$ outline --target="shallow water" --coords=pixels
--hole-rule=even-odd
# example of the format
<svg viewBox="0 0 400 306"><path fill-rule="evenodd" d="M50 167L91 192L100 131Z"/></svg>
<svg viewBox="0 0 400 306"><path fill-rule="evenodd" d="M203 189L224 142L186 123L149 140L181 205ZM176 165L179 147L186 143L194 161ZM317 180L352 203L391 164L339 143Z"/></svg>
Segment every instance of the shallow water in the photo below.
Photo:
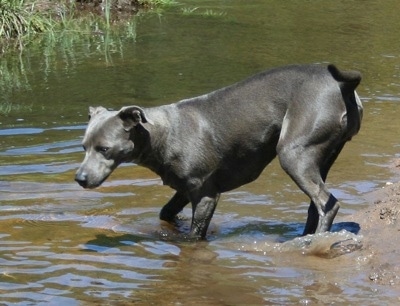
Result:
<svg viewBox="0 0 400 306"><path fill-rule="evenodd" d="M5 305L155 304L221 305L240 304L339 304L388 305L398 302L398 293L372 283L360 268L369 261L356 251L329 259L321 255L335 242L353 239L363 242L361 236L346 232L315 238L311 252L291 241L303 231L308 201L274 161L257 181L223 195L212 222L207 242L191 243L163 239L163 233L173 234L176 230L158 220L159 210L173 192L148 170L134 165L123 165L97 190L85 191L73 182L73 175L83 157L80 144L86 123L88 106L100 105L116 108L130 104L146 106L160 105L220 88L266 68L293 63L319 63L332 62L345 69L357 69L364 74L358 91L366 108L362 130L345 148L332 170L328 179L330 189L343 204L334 228L336 232L344 228L357 234L357 225L340 223L340 218L366 206L364 195L393 178L388 166L392 158L399 157L400 103L400 56L396 42L400 33L397 1L353 1L315 2L301 1L187 1L160 14L145 14L134 19L135 33L126 31L114 36L85 35L62 44L44 39L37 47L28 48L21 54L1 58L1 98L0 139L0 303ZM186 8L198 8L188 15L181 12ZM179 230L188 231L188 222ZM185 209L184 213L190 217L190 209Z"/></svg>

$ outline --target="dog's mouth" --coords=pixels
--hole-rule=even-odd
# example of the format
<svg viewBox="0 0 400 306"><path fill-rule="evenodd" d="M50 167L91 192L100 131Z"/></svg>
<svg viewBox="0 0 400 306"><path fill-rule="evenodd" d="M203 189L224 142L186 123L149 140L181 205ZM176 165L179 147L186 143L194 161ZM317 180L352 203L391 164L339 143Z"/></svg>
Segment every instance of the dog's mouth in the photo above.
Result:
<svg viewBox="0 0 400 306"><path fill-rule="evenodd" d="M108 175L105 177L100 181L90 181L85 173L82 174L78 173L75 175L75 181L82 187L86 189L93 189L100 186L108 177Z"/></svg>
<svg viewBox="0 0 400 306"><path fill-rule="evenodd" d="M86 189L93 189L97 187L98 187L98 185L94 185L90 184L86 181L82 181L75 179L76 182L82 187Z"/></svg>

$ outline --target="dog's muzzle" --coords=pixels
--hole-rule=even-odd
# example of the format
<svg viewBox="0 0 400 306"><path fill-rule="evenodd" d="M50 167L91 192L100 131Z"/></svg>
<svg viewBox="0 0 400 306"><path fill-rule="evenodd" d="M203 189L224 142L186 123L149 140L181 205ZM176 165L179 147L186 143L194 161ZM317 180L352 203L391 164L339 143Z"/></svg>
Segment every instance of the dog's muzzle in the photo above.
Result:
<svg viewBox="0 0 400 306"><path fill-rule="evenodd" d="M78 184L84 188L88 188L88 174L85 172L78 171L75 176L75 180Z"/></svg>

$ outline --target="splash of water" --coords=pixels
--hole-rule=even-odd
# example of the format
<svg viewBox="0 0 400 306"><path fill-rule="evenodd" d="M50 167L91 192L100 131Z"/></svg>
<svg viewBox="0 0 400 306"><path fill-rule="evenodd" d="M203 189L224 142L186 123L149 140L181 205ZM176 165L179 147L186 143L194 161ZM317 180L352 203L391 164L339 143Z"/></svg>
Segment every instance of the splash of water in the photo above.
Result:
<svg viewBox="0 0 400 306"><path fill-rule="evenodd" d="M261 252L265 254L273 252L300 252L305 255L309 255L327 258L333 258L356 251L361 249L363 245L363 235L357 235L346 230L342 230L338 232L329 232L321 233L300 237L281 243L267 241L255 241L250 245L241 245L238 250L246 251Z"/></svg>

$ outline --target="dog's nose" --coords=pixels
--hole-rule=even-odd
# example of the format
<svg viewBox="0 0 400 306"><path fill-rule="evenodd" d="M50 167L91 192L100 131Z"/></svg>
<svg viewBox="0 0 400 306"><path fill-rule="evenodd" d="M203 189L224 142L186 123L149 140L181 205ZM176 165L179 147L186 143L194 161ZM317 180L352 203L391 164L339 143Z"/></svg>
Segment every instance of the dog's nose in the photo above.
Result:
<svg viewBox="0 0 400 306"><path fill-rule="evenodd" d="M87 188L88 184L87 178L88 176L86 172L77 172L75 176L75 180L78 184L84 188Z"/></svg>

